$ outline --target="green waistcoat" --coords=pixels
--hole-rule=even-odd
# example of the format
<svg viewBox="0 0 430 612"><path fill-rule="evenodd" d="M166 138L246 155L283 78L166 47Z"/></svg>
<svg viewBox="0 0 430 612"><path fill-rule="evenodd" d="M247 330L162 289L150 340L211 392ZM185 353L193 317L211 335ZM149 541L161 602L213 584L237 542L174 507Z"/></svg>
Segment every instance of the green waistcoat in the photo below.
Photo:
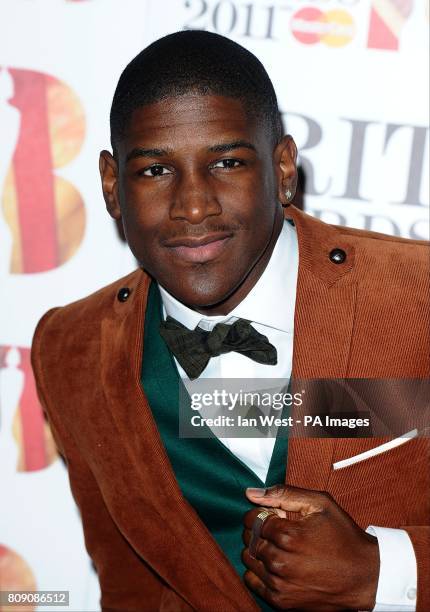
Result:
<svg viewBox="0 0 430 612"><path fill-rule="evenodd" d="M262 487L284 482L287 456L287 438L278 436L265 483L249 468L218 440L207 426L207 438L179 438L179 423L178 408L180 379L171 353L159 333L159 325L162 319L161 298L157 285L153 282L150 287L145 320L144 351L141 380L159 431L183 495L194 508L238 573L242 577L246 569L241 560L243 521L244 514L255 506L248 501L245 495L245 487ZM262 610L273 610L256 595L252 593Z"/></svg>

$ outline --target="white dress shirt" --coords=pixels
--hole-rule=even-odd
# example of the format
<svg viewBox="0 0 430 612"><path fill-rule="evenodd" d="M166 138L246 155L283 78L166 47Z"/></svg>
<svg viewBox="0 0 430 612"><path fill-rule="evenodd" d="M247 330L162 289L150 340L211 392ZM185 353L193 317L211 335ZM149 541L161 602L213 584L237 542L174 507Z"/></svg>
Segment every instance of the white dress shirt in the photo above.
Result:
<svg viewBox="0 0 430 612"><path fill-rule="evenodd" d="M296 229L286 220L267 266L255 285L241 303L225 316L205 316L185 306L160 286L164 317L171 316L191 330L198 326L210 332L217 323L233 324L239 318L250 320L255 329L266 336L277 349L278 358L276 366L260 364L239 353L231 352L212 358L199 378L212 378L289 379L292 371L294 316L299 259ZM376 600L374 611L415 612L416 602L417 571L414 551L407 531L370 526L367 531L378 538L380 558L380 570ZM221 442L259 477L263 484L266 479L276 438L219 438ZM187 376L175 358L175 364L182 379L187 380Z"/></svg>

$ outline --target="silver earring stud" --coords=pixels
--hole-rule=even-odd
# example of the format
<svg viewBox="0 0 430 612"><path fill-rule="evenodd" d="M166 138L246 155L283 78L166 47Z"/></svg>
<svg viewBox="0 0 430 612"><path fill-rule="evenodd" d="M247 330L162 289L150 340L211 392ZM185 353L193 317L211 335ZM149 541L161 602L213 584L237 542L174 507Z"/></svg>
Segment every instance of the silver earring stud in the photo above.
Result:
<svg viewBox="0 0 430 612"><path fill-rule="evenodd" d="M288 200L290 200L292 197L292 192L288 189L285 191L285 195Z"/></svg>

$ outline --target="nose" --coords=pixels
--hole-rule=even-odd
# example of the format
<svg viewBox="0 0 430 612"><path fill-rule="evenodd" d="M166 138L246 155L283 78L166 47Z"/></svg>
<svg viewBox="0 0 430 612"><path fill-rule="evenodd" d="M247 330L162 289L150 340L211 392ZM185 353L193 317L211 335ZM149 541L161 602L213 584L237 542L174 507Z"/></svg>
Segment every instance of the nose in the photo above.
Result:
<svg viewBox="0 0 430 612"><path fill-rule="evenodd" d="M173 220L185 220L192 224L200 224L207 217L221 214L222 210L214 190L211 186L209 176L204 176L204 173L196 170L192 172L184 173L175 184L173 191L172 203L170 209L170 218Z"/></svg>

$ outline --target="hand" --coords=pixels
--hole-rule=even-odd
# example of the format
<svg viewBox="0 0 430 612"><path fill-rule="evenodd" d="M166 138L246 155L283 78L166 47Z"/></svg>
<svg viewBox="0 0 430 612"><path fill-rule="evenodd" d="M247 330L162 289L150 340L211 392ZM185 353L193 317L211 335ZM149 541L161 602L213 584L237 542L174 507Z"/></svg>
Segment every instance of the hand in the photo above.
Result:
<svg viewBox="0 0 430 612"><path fill-rule="evenodd" d="M329 494L289 486L278 485L265 489L247 489L246 493L249 500L260 506L245 514L243 538L246 547L242 554L242 560L248 569L244 577L245 583L272 606L284 610L292 608L323 611L346 610L373 610L375 602L379 573L379 551L377 539L363 531ZM265 520L255 548L255 559L250 556L249 547L254 520L262 507L276 509L277 516L272 514ZM286 512L299 513L296 520L287 519Z"/></svg>

